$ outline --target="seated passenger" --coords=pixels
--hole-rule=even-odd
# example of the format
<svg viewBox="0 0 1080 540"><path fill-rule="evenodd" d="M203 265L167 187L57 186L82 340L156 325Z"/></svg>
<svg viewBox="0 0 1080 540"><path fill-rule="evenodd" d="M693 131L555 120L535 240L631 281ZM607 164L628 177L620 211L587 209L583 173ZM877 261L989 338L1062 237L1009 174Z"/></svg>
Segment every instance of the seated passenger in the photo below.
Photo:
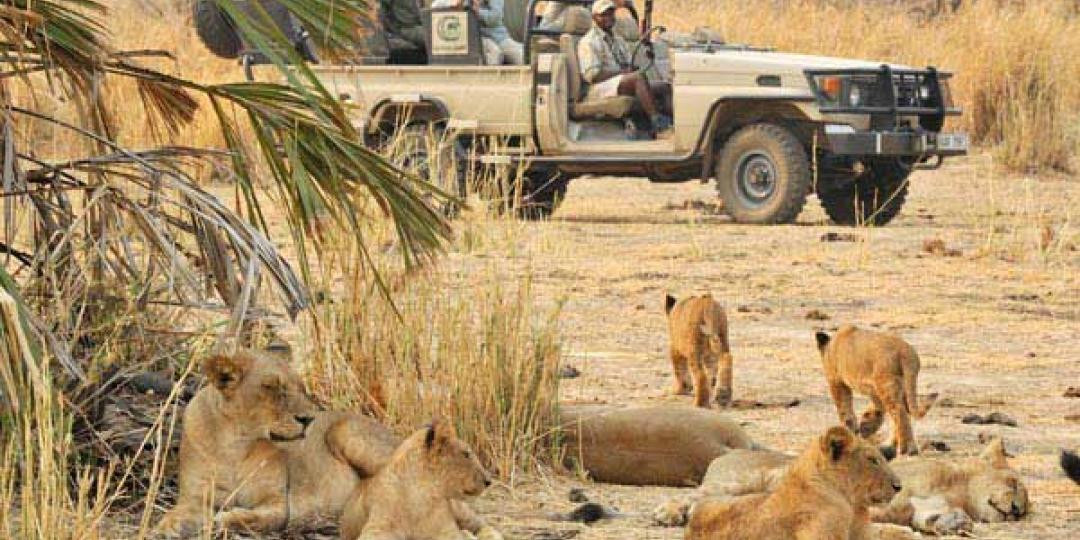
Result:
<svg viewBox="0 0 1080 540"><path fill-rule="evenodd" d="M582 37L577 49L582 79L590 84L585 100L593 100L621 96L634 96L651 121L654 134L659 138L667 138L671 133L670 85L663 83L650 83L641 71L637 70L633 63L628 45L621 37L613 33L615 22L615 2L611 0L598 0L591 5L593 24L589 32Z"/></svg>
<svg viewBox="0 0 1080 540"><path fill-rule="evenodd" d="M511 38L503 22L503 0L433 0L431 8L442 7L467 7L476 12L479 20L485 64L489 65L512 64L524 64L524 49L522 44Z"/></svg>
<svg viewBox="0 0 1080 540"><path fill-rule="evenodd" d="M543 6L537 8L541 16L537 29L557 32L581 34L586 32L591 25L589 10L585 7L578 5L570 5L557 2L542 2ZM628 42L635 42L640 39L639 19L632 0L613 0L617 9L622 8L626 11L617 11L614 33Z"/></svg>

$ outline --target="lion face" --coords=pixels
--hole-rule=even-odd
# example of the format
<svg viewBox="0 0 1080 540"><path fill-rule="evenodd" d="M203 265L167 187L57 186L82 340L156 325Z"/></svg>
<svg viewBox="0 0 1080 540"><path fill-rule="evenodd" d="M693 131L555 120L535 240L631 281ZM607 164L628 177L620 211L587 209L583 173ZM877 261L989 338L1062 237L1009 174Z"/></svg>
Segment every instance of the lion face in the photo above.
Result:
<svg viewBox="0 0 1080 540"><path fill-rule="evenodd" d="M425 440L425 451L432 477L439 480L444 495L449 498L456 498L476 496L482 493L491 483L487 473L472 450L467 444L456 437L451 426L446 421L436 420L428 430Z"/></svg>
<svg viewBox="0 0 1080 540"><path fill-rule="evenodd" d="M991 441L982 454L969 478L968 487L969 502L977 520L987 522L1018 521L1027 514L1029 507L1028 493L1018 472L1009 467L1003 441L999 438Z"/></svg>
<svg viewBox="0 0 1080 540"><path fill-rule="evenodd" d="M826 457L827 463L826 467L851 498L861 503L880 504L890 501L902 487L899 478L892 470L878 448L858 437L845 427L839 426L829 429L821 441L821 449Z"/></svg>
<svg viewBox="0 0 1080 540"><path fill-rule="evenodd" d="M222 414L234 422L246 436L277 441L290 441L302 438L308 425L313 421L317 408L309 399L299 377L288 367L288 354L280 351L265 350L261 351L244 351L231 355L215 355L204 361L204 372L209 381L222 395Z"/></svg>

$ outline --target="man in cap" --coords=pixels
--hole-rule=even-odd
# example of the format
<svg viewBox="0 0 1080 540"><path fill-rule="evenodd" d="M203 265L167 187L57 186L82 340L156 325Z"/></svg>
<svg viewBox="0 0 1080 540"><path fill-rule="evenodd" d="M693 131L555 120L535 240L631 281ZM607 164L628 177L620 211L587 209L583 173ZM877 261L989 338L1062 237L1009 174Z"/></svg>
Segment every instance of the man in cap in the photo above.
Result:
<svg viewBox="0 0 1080 540"><path fill-rule="evenodd" d="M671 133L670 86L665 83L650 83L642 72L637 70L633 63L628 45L622 38L614 33L616 3L612 0L596 0L592 5L591 11L593 22L591 29L579 42L578 51L582 79L589 84L586 99L603 99L621 95L635 97L651 121L656 138L667 138Z"/></svg>

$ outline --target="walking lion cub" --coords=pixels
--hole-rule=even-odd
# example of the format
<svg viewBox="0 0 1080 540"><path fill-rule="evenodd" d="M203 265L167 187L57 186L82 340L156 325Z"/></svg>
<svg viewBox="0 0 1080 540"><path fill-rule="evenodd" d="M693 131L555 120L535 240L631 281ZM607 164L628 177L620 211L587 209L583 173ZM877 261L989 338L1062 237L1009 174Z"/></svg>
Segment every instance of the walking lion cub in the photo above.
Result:
<svg viewBox="0 0 1080 540"><path fill-rule="evenodd" d="M706 408L710 406L710 393L715 392L714 399L721 406L729 405L732 398L732 360L728 336L728 323L724 309L709 295L693 296L678 300L669 294L665 298L665 308L669 321L670 351L674 380L672 392L677 395L690 393L691 377L696 406Z"/></svg>
<svg viewBox="0 0 1080 540"><path fill-rule="evenodd" d="M851 325L843 325L832 338L824 332L816 332L817 345L821 355L825 376L841 422L864 437L872 436L882 426L886 412L893 420L893 444L897 454L918 454L910 417L922 418L929 407L919 408L916 392L918 375L920 370L920 359L912 346L895 335L856 328ZM857 425L853 409L852 391L868 396L872 402ZM930 402L937 398L931 395Z"/></svg>
<svg viewBox="0 0 1080 540"><path fill-rule="evenodd" d="M886 538L915 538L906 528L873 524L869 520L869 506L889 502L901 488L900 481L878 449L855 435L845 427L837 425L815 439L805 451L792 462L772 493L748 495L729 499L703 499L695 505L689 517L686 540L767 540L822 539L866 540Z"/></svg>
<svg viewBox="0 0 1080 540"><path fill-rule="evenodd" d="M442 540L465 540L462 529L474 532L480 540L502 540L502 535L479 519L465 503L464 498L480 495L491 483L486 472L468 445L455 436L452 425L436 419L429 427L415 432L396 449L387 465L369 481L360 485L347 505L341 520L341 539L346 540L400 540L419 539Z"/></svg>

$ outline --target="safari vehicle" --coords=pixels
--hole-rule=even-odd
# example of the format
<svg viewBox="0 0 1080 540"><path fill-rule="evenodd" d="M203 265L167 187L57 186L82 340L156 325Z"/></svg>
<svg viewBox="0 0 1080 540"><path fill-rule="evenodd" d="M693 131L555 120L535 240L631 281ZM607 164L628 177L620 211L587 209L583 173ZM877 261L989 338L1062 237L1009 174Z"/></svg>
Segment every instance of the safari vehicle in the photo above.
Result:
<svg viewBox="0 0 1080 540"><path fill-rule="evenodd" d="M904 203L912 170L939 167L945 157L967 153L967 135L942 131L947 117L961 114L949 95L949 72L864 61L792 54L705 39L665 40L664 28L652 25L652 1L646 0L639 43L630 43L650 75L672 82L674 136L660 140L634 136L623 117L635 115L634 99L620 96L600 101L582 101L586 88L580 76L576 45L588 24L554 31L540 26L536 0L507 0L506 16L524 20L510 29L524 40L528 66L483 65L478 22L472 11L451 8L423 10L427 45L425 64L395 63L393 54L367 57L355 65L318 65L313 68L330 90L355 107L357 124L374 142L394 133L405 134L407 151L402 163L430 163L436 158L454 162L436 181L453 190L465 190L466 164L483 173L506 167L518 174L519 215L542 218L554 212L572 179L589 175L644 177L654 182L714 181L725 210L737 223L793 223L810 193L815 193L830 218L839 225L886 224L896 216ZM555 0L567 6L587 9L592 0ZM665 44L666 54L655 54Z"/></svg>

